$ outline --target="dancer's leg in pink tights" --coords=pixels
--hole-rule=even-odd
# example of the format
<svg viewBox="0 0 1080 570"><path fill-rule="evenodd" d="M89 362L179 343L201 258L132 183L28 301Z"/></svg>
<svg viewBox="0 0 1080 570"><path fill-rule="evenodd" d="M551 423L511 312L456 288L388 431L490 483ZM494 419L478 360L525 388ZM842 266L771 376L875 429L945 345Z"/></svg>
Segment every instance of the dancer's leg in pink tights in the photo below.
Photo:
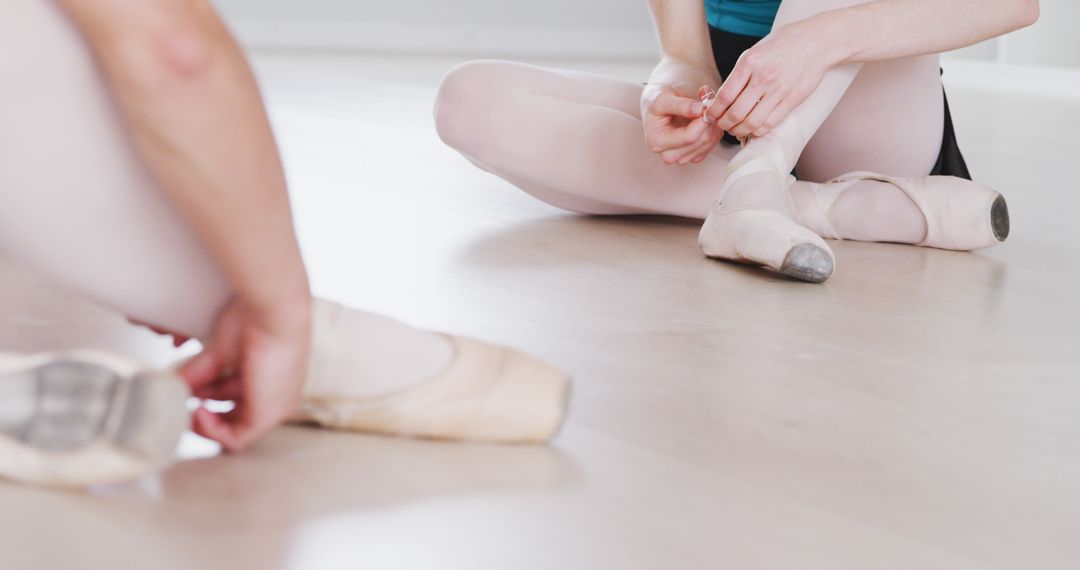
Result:
<svg viewBox="0 0 1080 570"><path fill-rule="evenodd" d="M459 66L448 75L437 98L436 123L443 140L480 166L507 180L540 199L567 209L597 214L656 213L704 218L718 195L729 160L741 149L722 145L701 165L667 166L645 146L639 110L642 85L580 73L550 70L510 62L480 61ZM843 66L830 71L818 91L792 114L798 122L778 129L782 137L795 140L783 153L783 161L798 165L802 179L821 183L836 175L861 169L896 176L924 176L930 173L940 149L943 124L943 103L936 55L869 64ZM843 195L832 211L835 228L848 239L913 243L922 239L926 230L923 215L901 191L889 185L864 180ZM781 10L779 25L852 2L803 2L788 0ZM774 189L747 195L749 200L787 209ZM777 145L765 137L750 144L767 150Z"/></svg>
<svg viewBox="0 0 1080 570"><path fill-rule="evenodd" d="M59 9L50 2L11 0L0 6L0 83L5 90L0 109L0 246L9 256L36 268L133 318L205 339L218 312L231 296L231 289L213 259L155 184L141 163L85 45Z"/></svg>
<svg viewBox="0 0 1080 570"><path fill-rule="evenodd" d="M91 298L143 322L202 339L210 333L214 319L232 295L231 288L203 244L154 183L137 156L108 93L83 42L52 2L37 0L4 0L0 5L0 153L0 247L7 256L31 266ZM350 311L345 344L364 348L342 352L331 367L358 379L352 385L358 393L379 393L399 388L404 383L430 377L447 366L453 351L443 336L416 330L379 315Z"/></svg>
<svg viewBox="0 0 1080 570"><path fill-rule="evenodd" d="M573 211L595 214L663 213L691 217L705 217L734 148L721 146L704 163L683 167L666 167L646 146L639 110L642 85L584 73L550 70L517 63L493 61L478 61L459 66L448 75L439 93L436 106L436 123L441 138L477 165L508 180L539 199Z"/></svg>
<svg viewBox="0 0 1080 570"><path fill-rule="evenodd" d="M821 182L851 170L869 170L892 176L925 176L931 171L940 151L943 130L944 106L936 55L908 58L874 64L843 64L828 71L817 89L772 132L745 145L734 161L738 165L756 157L769 158L778 173L787 173L798 164L803 179ZM723 191L725 200L730 207L763 207L791 215L785 189L772 183L778 177L758 175L741 176L737 169L729 173ZM863 3L867 0L784 0L774 26L780 27L829 10ZM880 219L865 225L865 208L872 195L853 190L838 202L836 225L860 231L871 230ZM919 240L925 233L925 226L918 208L898 189L878 189L892 194L890 207L901 219L890 220L910 232L910 239ZM867 182L866 187L881 186Z"/></svg>

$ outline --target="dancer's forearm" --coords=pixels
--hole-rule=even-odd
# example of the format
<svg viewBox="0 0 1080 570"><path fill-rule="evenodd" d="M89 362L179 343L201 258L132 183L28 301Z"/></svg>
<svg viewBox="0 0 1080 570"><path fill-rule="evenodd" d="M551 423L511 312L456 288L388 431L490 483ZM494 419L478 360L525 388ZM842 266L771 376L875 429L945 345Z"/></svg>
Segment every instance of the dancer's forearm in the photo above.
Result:
<svg viewBox="0 0 1080 570"><path fill-rule="evenodd" d="M649 3L661 49L662 56L666 59L678 60L687 64L708 69L713 69L712 55L704 4L701 0L650 0Z"/></svg>
<svg viewBox="0 0 1080 570"><path fill-rule="evenodd" d="M649 79L650 86L671 86L686 96L694 96L698 88L704 85L716 89L720 84L722 79L715 70L715 67L708 67L692 64L686 61L672 57L664 57L654 68ZM649 101L650 89L646 89L642 100Z"/></svg>
<svg viewBox="0 0 1080 570"><path fill-rule="evenodd" d="M261 309L284 305L306 310L308 283L294 233L282 165L257 87L243 55L210 6L202 0L61 0L88 40L128 122L136 144L156 179L208 246L242 301Z"/></svg>
<svg viewBox="0 0 1080 570"><path fill-rule="evenodd" d="M796 25L810 25L817 28L816 37L822 38L824 55L834 64L849 62L869 62L945 52L975 44L1033 24L1039 17L1039 0L937 0L930 2L923 0L879 0L822 13Z"/></svg>

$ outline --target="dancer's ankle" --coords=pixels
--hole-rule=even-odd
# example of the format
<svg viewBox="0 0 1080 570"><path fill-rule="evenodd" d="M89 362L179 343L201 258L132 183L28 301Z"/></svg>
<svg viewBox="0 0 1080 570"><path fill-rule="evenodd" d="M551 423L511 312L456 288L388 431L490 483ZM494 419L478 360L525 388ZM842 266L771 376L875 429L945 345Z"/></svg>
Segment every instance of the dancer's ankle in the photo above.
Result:
<svg viewBox="0 0 1080 570"><path fill-rule="evenodd" d="M927 229L925 218L918 206L900 190L891 184L873 180L860 180L838 197L829 214L836 232L844 239L860 241L876 241L915 244L925 240Z"/></svg>

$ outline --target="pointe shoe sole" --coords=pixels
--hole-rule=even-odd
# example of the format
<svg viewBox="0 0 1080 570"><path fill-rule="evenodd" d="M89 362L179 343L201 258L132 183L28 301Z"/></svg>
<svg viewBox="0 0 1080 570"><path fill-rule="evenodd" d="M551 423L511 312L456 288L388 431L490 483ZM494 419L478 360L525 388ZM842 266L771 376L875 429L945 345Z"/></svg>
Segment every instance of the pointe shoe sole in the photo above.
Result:
<svg viewBox="0 0 1080 570"><path fill-rule="evenodd" d="M186 404L189 394L186 385L172 374L131 370L105 357L90 353L63 354L20 357L0 363L0 477L25 483L59 487L82 487L131 480L171 463L181 436L190 424Z"/></svg>

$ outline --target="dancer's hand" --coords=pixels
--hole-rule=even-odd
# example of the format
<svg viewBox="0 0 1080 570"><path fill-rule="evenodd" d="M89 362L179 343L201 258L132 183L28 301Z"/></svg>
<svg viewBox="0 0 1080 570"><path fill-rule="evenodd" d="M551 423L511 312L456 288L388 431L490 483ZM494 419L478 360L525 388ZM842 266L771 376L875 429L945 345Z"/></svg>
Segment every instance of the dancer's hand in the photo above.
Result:
<svg viewBox="0 0 1080 570"><path fill-rule="evenodd" d="M722 129L741 139L764 136L773 130L819 86L825 74L834 63L831 57L812 48L821 43L812 25L799 22L778 29L755 46L743 53L731 74L723 84L707 114Z"/></svg>
<svg viewBox="0 0 1080 570"><path fill-rule="evenodd" d="M642 97L641 117L645 128L645 139L649 144L649 149L658 154L665 164L687 164L704 160L723 134L701 118L706 108L701 104L700 93L698 97L682 93L676 87L669 85L648 85Z"/></svg>
<svg viewBox="0 0 1080 570"><path fill-rule="evenodd" d="M216 321L212 340L207 342L203 353L193 359L179 371L191 387L194 395L199 398L234 402L236 408L222 415L201 407L194 414L194 432L218 442L228 451L237 452L247 448L294 413L307 373L310 339L310 299L283 304L271 310L262 310L249 307L238 301L229 305Z"/></svg>

